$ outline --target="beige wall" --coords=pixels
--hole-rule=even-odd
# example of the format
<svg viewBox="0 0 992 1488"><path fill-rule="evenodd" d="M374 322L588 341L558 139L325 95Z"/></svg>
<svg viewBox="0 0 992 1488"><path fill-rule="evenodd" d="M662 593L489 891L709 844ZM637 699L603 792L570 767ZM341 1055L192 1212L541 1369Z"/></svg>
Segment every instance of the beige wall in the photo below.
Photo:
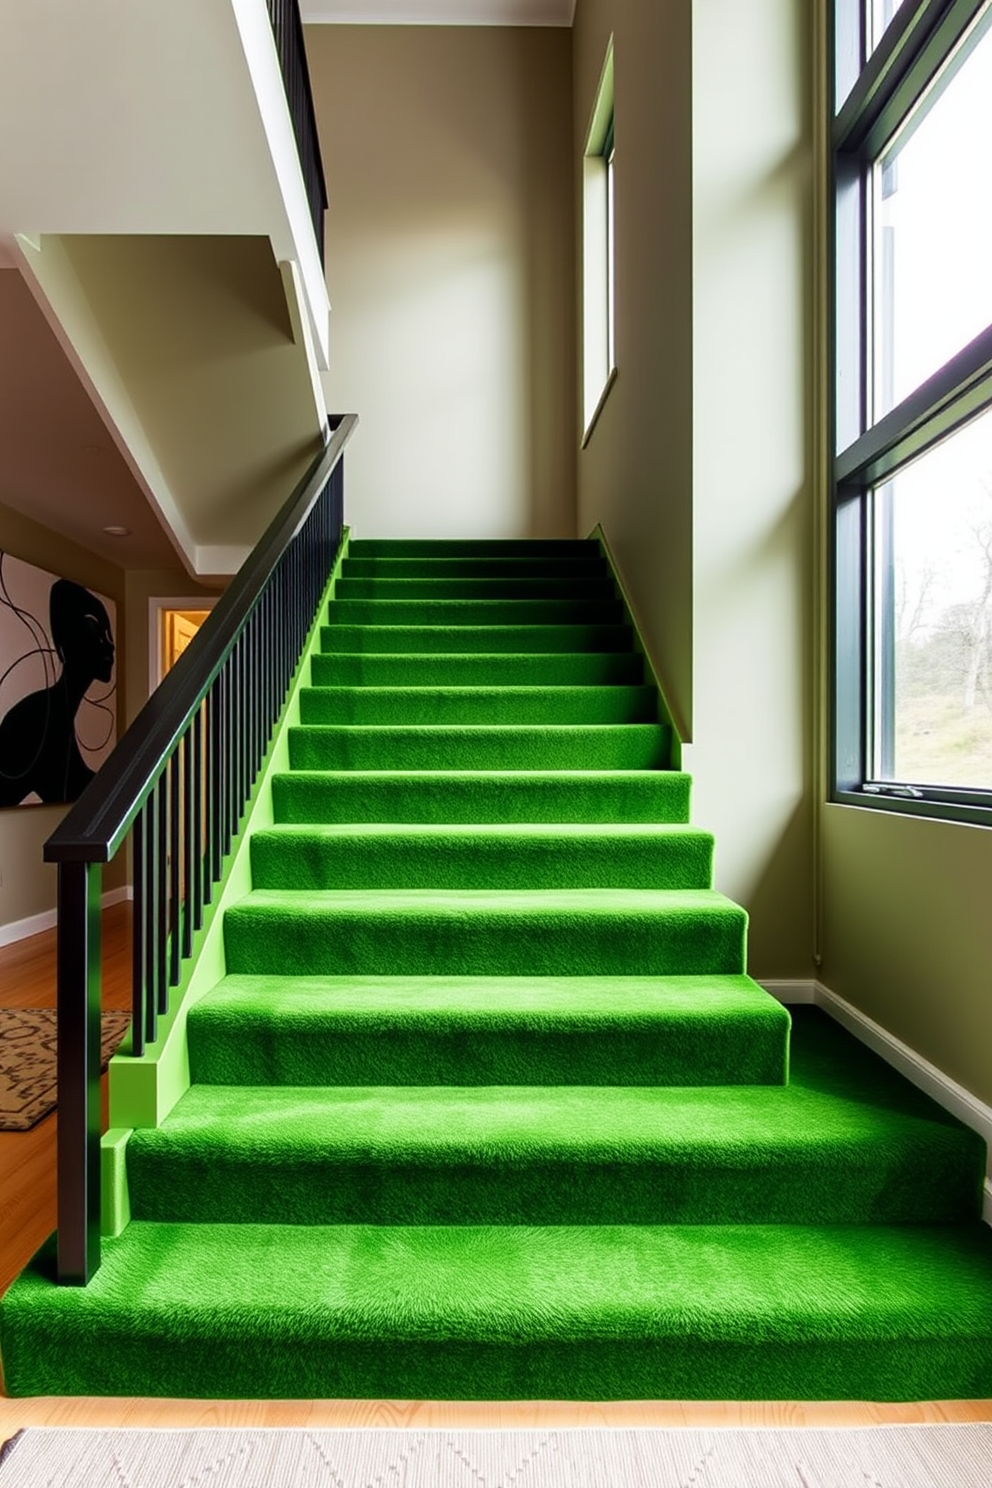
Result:
<svg viewBox="0 0 992 1488"><path fill-rule="evenodd" d="M609 35L614 34L617 222L617 379L579 463L579 531L602 521L624 573L676 717L691 740L683 759L694 776L694 819L716 833L716 885L749 908L751 972L772 979L812 975L812 907L810 662L811 496L808 449L810 156L806 0L681 0L650 7L637 0L579 0L575 30L575 178Z"/></svg>
<svg viewBox="0 0 992 1488"><path fill-rule="evenodd" d="M324 379L330 409L358 412L363 422L346 458L346 518L359 536L471 535L476 536L574 535L574 314L570 35L567 29L311 26L306 37L330 205L326 233L326 266L331 305L331 371Z"/></svg>
<svg viewBox="0 0 992 1488"><path fill-rule="evenodd" d="M812 312L810 254L811 173L810 42L807 0L693 0L693 743L683 758L696 779L694 809L697 822L717 832L717 884L751 911L751 967L758 976L809 977L812 973L812 567L813 490L809 411Z"/></svg>
<svg viewBox="0 0 992 1488"><path fill-rule="evenodd" d="M128 667L127 630L125 619L125 578L124 571L6 506L0 504L0 547L10 555L107 595L117 604L118 651L117 662L118 694L118 729L122 731L129 699L126 681ZM39 806L0 809L0 927L54 909L56 895L56 868L42 861L43 844L65 814L65 807ZM104 890L117 888L127 882L122 858L104 870Z"/></svg>
<svg viewBox="0 0 992 1488"><path fill-rule="evenodd" d="M618 376L578 465L578 529L583 536L601 521L638 609L674 713L687 732L692 713L692 337L691 18L689 0L644 5L643 0L578 0L574 26L574 96L572 177L578 202L582 156L610 35L614 34L616 157L616 348ZM573 420L580 421L580 389L573 397Z"/></svg>

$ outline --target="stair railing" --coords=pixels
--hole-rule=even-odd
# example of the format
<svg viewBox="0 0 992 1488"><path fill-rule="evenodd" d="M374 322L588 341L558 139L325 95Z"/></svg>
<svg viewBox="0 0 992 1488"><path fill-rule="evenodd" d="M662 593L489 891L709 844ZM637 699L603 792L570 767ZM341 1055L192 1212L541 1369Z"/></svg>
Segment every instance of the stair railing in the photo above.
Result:
<svg viewBox="0 0 992 1488"><path fill-rule="evenodd" d="M168 1012L170 989L178 985L241 820L341 542L343 526L343 452L358 419L347 415L330 420L332 436L186 649L45 845L44 860L58 864L57 1032L58 1120L57 1137L58 1279L63 1284L85 1285L100 1265L101 865L113 858L131 832L133 885L132 1054L139 1056L156 1036L158 1018Z"/></svg>
<svg viewBox="0 0 992 1488"><path fill-rule="evenodd" d="M322 264L324 260L324 215L327 205L326 189L298 0L266 0L279 59L313 225Z"/></svg>

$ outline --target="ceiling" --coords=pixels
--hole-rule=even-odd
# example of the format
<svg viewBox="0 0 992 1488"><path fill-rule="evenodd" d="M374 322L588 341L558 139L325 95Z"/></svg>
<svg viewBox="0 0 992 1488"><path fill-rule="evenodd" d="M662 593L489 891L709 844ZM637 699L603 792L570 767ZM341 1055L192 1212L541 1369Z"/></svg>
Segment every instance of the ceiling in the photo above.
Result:
<svg viewBox="0 0 992 1488"><path fill-rule="evenodd" d="M176 567L176 554L84 387L36 303L25 281L5 253L0 260L0 346L9 354L0 354L0 502L125 569ZM102 530L107 525L123 525L131 530L126 537L112 537Z"/></svg>
<svg viewBox="0 0 992 1488"><path fill-rule="evenodd" d="M300 0L303 22L311 23L420 25L531 26L572 26L576 0Z"/></svg>

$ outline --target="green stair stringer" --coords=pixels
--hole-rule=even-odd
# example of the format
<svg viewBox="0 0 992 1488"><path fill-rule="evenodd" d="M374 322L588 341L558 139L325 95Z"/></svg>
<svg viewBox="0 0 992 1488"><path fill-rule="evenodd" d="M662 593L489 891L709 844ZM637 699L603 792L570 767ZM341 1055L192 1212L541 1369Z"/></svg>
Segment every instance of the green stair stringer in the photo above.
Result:
<svg viewBox="0 0 992 1488"><path fill-rule="evenodd" d="M204 905L202 926L194 935L191 956L182 963L180 985L171 989L169 1010L158 1019L157 1035L139 1058L128 1054L130 1031L109 1065L109 1125L101 1140L102 1234L119 1235L131 1218L126 1169L126 1150L130 1133L137 1128L158 1128L190 1086L187 1028L189 1009L225 976L224 914L251 889L250 841L253 833L273 825L272 776L276 771L288 768L289 729L300 722L300 692L309 678L311 657L319 648L321 622L333 597L351 536L347 527L287 693L287 700L272 735L210 904Z"/></svg>

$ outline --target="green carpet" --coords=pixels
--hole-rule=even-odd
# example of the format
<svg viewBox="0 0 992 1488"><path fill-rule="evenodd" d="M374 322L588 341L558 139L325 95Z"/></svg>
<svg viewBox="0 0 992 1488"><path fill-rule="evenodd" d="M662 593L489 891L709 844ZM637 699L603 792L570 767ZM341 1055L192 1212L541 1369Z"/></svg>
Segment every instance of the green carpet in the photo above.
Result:
<svg viewBox="0 0 992 1488"><path fill-rule="evenodd" d="M271 779L275 824L250 840L252 890L224 915L227 975L189 1011L190 1087L159 1128L134 1132L126 1152L132 1218L88 1289L55 1287L49 1244L0 1303L0 1339L8 1393L381 1398L937 1398L992 1395L992 1237L980 1221L985 1145L818 1010L782 1008L746 975L746 915L713 888L713 839L689 823L689 777L671 767L671 740L604 563L592 543L352 542L290 734L290 770Z"/></svg>

